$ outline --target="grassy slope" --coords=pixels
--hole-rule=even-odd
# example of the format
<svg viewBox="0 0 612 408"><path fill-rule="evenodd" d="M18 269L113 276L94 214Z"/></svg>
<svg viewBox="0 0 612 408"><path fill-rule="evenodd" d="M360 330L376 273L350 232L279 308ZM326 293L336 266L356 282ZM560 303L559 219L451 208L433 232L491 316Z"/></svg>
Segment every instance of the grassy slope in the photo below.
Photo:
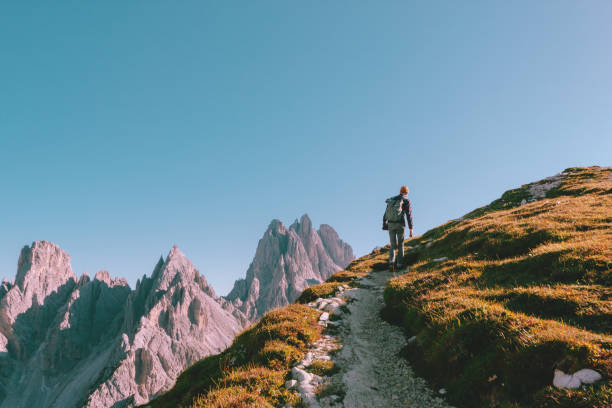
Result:
<svg viewBox="0 0 612 408"><path fill-rule="evenodd" d="M230 348L220 354L207 357L190 367L179 376L175 385L171 390L147 404L154 408L165 407L260 407L280 406L286 403L294 404L300 400L297 394L284 388L285 377L289 368L302 359L308 344L320 337L321 327L317 324L319 313L308 307L301 305L293 305L270 312L255 325L238 335Z"/></svg>
<svg viewBox="0 0 612 408"><path fill-rule="evenodd" d="M462 220L447 223L407 242L408 254L413 263L409 272L391 281L385 293L386 316L404 326L409 336L416 334L418 339L405 351L417 372L449 391L448 400L462 407L472 406L605 407L612 402L612 390L609 383L612 372L611 348L612 188L612 171L605 168L570 169L563 185L549 192L546 199L518 206L523 198L529 199L526 186L507 192L498 200L469 214ZM319 313L301 304L333 294L338 286L385 266L388 246L356 260L325 283L306 289L296 304L270 312L258 323L238 336L231 347L221 354L207 357L186 370L178 379L174 388L148 404L154 407L258 407L281 406L286 402L299 407L299 396L283 387L291 366L303 358L308 344L320 337ZM554 365L567 371L593 366L606 377L600 384L576 391L560 391L549 386ZM444 256L450 259L441 263L432 260Z"/></svg>
<svg viewBox="0 0 612 408"><path fill-rule="evenodd" d="M386 313L418 338L405 352L418 373L448 390L448 400L460 406L558 406L575 407L612 406L610 379L612 375L612 209L612 169L590 168L566 169L567 176L560 186L549 191L544 199L520 205L521 200L529 197L527 186L507 192L498 200L469 214L461 220L452 221L406 243L413 265L408 273L392 280L385 291ZM567 372L587 367L596 369L604 375L604 381L583 390L559 391L550 386L554 366ZM441 257L449 257L446 261L434 262Z"/></svg>

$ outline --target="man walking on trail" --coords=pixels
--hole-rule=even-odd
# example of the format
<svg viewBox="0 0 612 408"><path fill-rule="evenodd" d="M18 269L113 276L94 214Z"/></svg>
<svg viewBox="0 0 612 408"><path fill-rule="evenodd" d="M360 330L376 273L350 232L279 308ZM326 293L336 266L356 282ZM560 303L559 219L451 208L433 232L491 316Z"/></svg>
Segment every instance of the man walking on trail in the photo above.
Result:
<svg viewBox="0 0 612 408"><path fill-rule="evenodd" d="M408 220L409 236L413 237L413 222L410 202L407 197L409 190L407 186L402 186L399 195L390 198L386 200L387 206L383 218L383 230L389 230L391 248L389 252L389 267L394 272L396 265L398 270L404 267L403 263L404 259L404 248L403 243L404 239L405 223L404 217ZM395 251L397 248L397 263L395 257Z"/></svg>

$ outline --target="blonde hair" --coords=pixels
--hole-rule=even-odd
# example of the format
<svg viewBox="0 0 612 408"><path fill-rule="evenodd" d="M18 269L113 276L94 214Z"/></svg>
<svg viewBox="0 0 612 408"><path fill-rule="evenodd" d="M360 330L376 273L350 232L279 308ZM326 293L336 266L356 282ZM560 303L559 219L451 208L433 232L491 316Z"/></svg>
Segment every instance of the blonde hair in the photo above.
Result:
<svg viewBox="0 0 612 408"><path fill-rule="evenodd" d="M402 186L400 189L400 194L405 195L403 194L408 194L409 192L409 188L406 186Z"/></svg>

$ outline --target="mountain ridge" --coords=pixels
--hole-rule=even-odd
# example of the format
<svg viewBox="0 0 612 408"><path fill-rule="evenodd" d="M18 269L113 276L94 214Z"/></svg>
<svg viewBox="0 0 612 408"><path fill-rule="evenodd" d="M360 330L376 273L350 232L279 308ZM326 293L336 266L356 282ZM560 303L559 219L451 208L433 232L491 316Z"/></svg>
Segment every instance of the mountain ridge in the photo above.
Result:
<svg viewBox="0 0 612 408"><path fill-rule="evenodd" d="M69 254L50 241L35 241L21 250L15 280L0 283L0 407L83 407L92 408L129 406L144 402L170 387L183 369L207 355L219 353L229 345L237 334L250 324L250 320L233 302L216 294L213 288L175 244L165 257L160 258L149 276L143 275L132 289L124 278L112 277L108 271L100 270L91 278L86 271L78 278L72 271ZM331 228L332 248L338 253L352 253ZM269 228L287 231L280 221L272 220ZM257 306L264 311L274 306L261 301ZM310 263L304 250L299 257L301 263ZM324 267L331 267L329 261Z"/></svg>
<svg viewBox="0 0 612 408"><path fill-rule="evenodd" d="M66 406L105 407L121 401L145 402L149 397L172 385L176 376L182 369L206 355L221 351L247 323L246 317L228 302L216 295L205 279L175 245L164 260L159 261L150 278L144 275L133 291L124 278L112 278L107 271L98 271L92 280L85 272L78 280L70 268L70 256L58 246L48 241L36 241L21 251L15 284L3 283L0 304L0 356L4 370L0 370L0 407L37 406L61 407Z"/></svg>

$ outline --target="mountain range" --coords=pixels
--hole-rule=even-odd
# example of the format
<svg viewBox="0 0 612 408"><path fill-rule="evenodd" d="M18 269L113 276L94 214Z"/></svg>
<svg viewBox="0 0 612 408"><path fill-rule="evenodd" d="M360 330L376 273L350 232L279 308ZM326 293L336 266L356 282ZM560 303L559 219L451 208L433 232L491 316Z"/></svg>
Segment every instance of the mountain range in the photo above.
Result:
<svg viewBox="0 0 612 408"><path fill-rule="evenodd" d="M150 277L143 276L132 290L125 279L112 278L107 271L99 271L92 280L85 272L79 279L72 271L69 255L51 241L36 241L21 250L15 280L0 284L0 407L58 407L118 408L143 403L170 388L183 370L207 355L218 353L230 345L236 335L271 309L289 304L309 285L321 282L353 260L352 250L329 225L322 225L316 232L308 216L304 215L287 229L279 220L273 220L260 242L245 279L239 279L227 297L218 296L203 276L175 245L165 258L160 258Z"/></svg>

